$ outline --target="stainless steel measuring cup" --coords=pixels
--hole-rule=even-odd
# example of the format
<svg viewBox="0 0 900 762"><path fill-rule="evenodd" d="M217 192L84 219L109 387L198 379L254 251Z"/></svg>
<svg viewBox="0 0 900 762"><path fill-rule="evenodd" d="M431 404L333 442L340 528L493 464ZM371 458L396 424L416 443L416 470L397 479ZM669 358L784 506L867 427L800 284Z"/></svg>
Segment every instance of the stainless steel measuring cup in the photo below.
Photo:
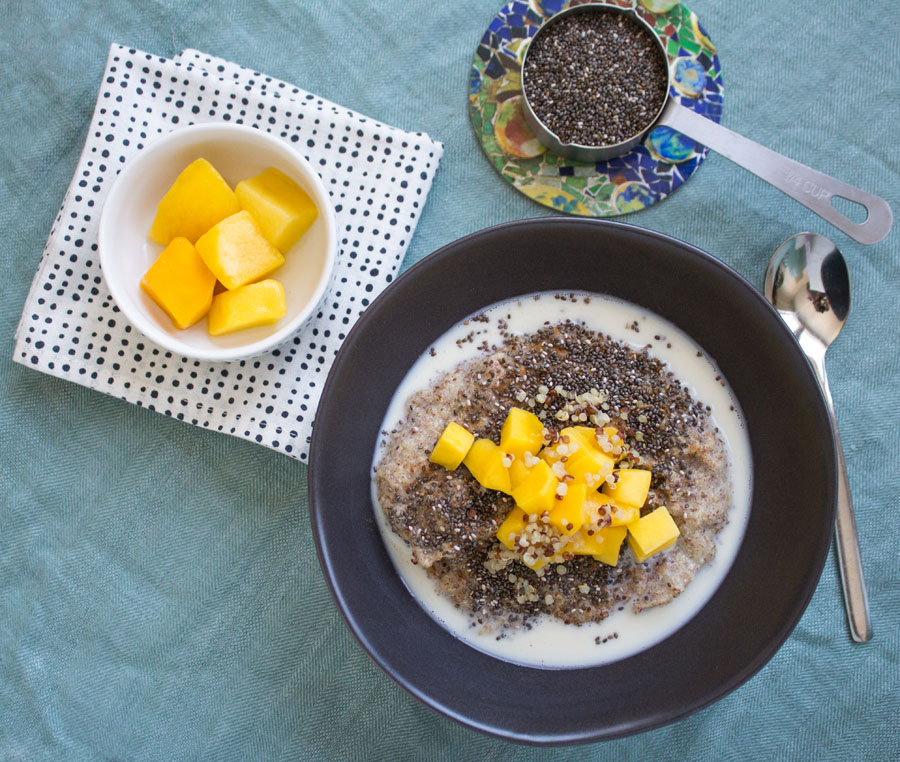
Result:
<svg viewBox="0 0 900 762"><path fill-rule="evenodd" d="M586 3L560 11L545 22L531 40L522 57L522 78L523 108L525 119L540 142L556 154L579 161L592 162L607 160L627 153L637 145L657 126L667 126L713 150L766 181L808 208L861 244L879 243L890 231L892 226L892 211L885 200L820 172L769 149L679 104L671 95L673 74L663 42L652 27L633 10L603 3ZM529 49L548 28L570 16L584 13L616 13L628 16L647 30L658 45L659 51L669 73L668 94L656 117L646 128L626 140L614 145L590 146L564 142L537 117L529 100L525 74ZM841 197L861 205L866 209L867 219L861 223L855 223L832 205L832 197Z"/></svg>

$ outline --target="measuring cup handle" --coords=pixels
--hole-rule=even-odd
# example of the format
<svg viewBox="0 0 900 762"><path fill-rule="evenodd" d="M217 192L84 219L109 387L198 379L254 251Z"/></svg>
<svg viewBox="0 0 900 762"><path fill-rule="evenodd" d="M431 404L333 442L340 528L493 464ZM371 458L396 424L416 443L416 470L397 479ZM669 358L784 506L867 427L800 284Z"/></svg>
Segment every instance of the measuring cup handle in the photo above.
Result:
<svg viewBox="0 0 900 762"><path fill-rule="evenodd" d="M892 224L892 212L886 201L879 197L842 182L771 150L671 100L657 124L668 126L717 152L768 182L817 214L860 243L871 244L879 242L890 232ZM832 196L843 197L864 206L869 215L863 223L855 223L837 210L831 203Z"/></svg>

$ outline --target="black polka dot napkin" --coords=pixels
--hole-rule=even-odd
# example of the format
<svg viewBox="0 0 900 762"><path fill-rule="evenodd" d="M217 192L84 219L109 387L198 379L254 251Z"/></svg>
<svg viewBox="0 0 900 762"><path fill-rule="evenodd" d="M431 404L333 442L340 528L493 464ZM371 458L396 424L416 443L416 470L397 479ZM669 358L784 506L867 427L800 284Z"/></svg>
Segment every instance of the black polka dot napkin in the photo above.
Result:
<svg viewBox="0 0 900 762"><path fill-rule="evenodd" d="M242 437L305 461L307 456L313 418L324 381L339 346L358 316L396 274L418 220L444 148L425 134L401 131L324 100L287 83L190 49L170 60L114 44L111 49L86 143L51 232L16 332L15 361L202 427ZM317 315L292 339L274 351L244 362L208 363L177 356L151 343L125 320L107 291L98 262L97 228L104 197L119 170L149 141L180 126L206 121L240 122L277 135L303 155L322 177L335 205L340 250L334 278Z"/></svg>

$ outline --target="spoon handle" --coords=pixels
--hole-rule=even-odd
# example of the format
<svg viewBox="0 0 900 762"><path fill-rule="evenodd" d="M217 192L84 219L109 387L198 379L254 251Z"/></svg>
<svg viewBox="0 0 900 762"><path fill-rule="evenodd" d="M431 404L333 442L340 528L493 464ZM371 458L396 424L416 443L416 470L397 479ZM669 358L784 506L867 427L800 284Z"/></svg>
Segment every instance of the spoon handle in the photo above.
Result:
<svg viewBox="0 0 900 762"><path fill-rule="evenodd" d="M851 635L854 641L862 643L869 641L873 635L866 588L863 573L857 530L845 462L839 435L835 422L834 432L839 467L838 476L838 497L836 523L836 544L841 578Z"/></svg>
<svg viewBox="0 0 900 762"><path fill-rule="evenodd" d="M657 124L666 125L710 148L763 179L811 210L860 243L871 244L879 242L890 232L892 225L891 207L883 199L803 165L724 127L694 111L670 100ZM832 206L832 196L842 197L865 207L868 216L862 224L854 222Z"/></svg>
<svg viewBox="0 0 900 762"><path fill-rule="evenodd" d="M864 579L857 529L845 461L823 359L812 364L821 386L833 427L838 464L838 493L836 523L836 544L842 585L849 626L853 640L862 643L869 641L873 635L866 587Z"/></svg>

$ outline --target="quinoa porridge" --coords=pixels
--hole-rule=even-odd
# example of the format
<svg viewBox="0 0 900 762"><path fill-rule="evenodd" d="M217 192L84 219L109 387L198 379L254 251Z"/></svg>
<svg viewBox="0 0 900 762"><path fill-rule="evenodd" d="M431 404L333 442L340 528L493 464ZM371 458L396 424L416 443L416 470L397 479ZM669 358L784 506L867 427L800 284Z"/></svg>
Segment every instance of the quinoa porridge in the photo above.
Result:
<svg viewBox="0 0 900 762"><path fill-rule="evenodd" d="M568 667L613 661L644 649L675 631L696 613L711 596L733 561L746 523L750 497L750 449L737 406L718 370L690 339L666 321L634 305L598 295L544 293L497 305L461 323L440 339L410 371L390 406L373 464L373 498L380 527L396 568L418 601L451 632L477 648L509 661L547 667ZM451 472L428 459L446 424L454 420L477 436L496 439L511 406L537 413L551 440L562 427L577 422L619 429L625 464L652 471L651 487L642 514L664 505L681 532L675 544L639 563L625 544L614 567L587 556L566 556L535 570L497 539L498 528L516 504L509 495L482 487L463 465Z"/></svg>

